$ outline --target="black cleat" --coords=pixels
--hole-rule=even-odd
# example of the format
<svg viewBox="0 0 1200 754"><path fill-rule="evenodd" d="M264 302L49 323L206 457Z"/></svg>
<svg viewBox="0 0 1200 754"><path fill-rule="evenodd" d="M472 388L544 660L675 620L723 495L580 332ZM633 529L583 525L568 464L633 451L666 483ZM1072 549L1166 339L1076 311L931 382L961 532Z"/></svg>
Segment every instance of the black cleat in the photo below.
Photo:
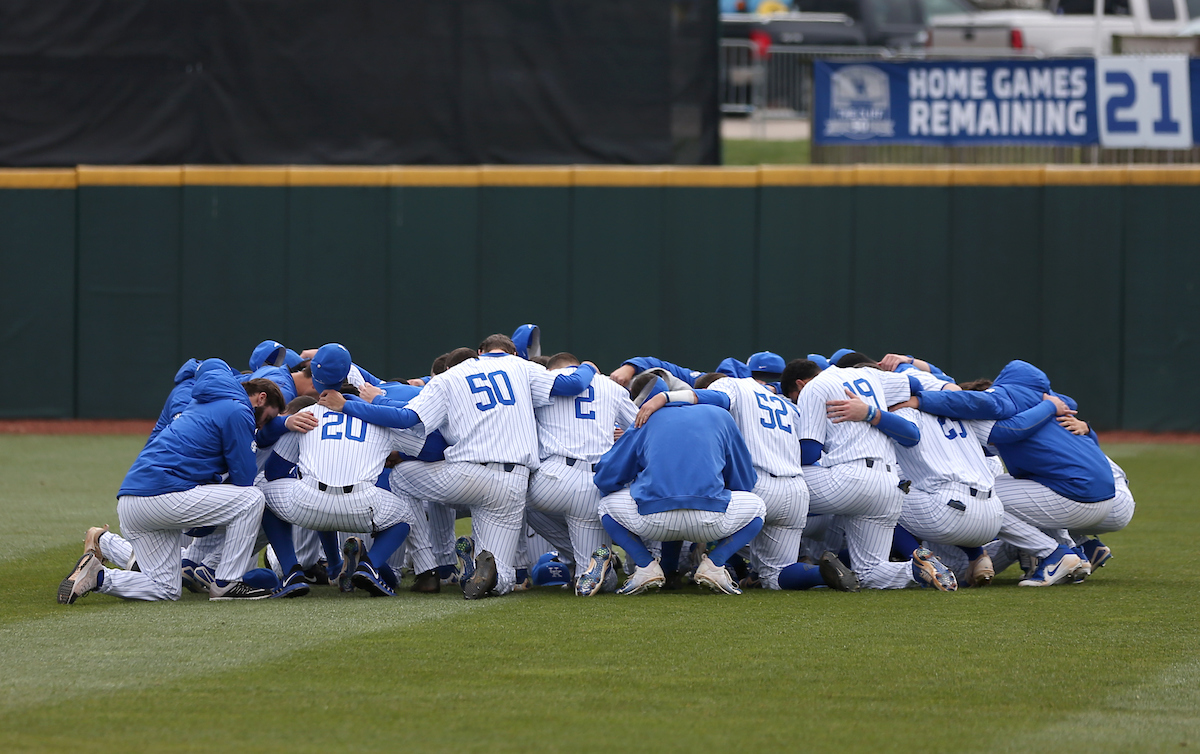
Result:
<svg viewBox="0 0 1200 754"><path fill-rule="evenodd" d="M827 550L819 559L819 570L827 586L832 589L845 592L858 592L862 588L856 573L840 561L836 554Z"/></svg>
<svg viewBox="0 0 1200 754"><path fill-rule="evenodd" d="M410 591L420 593L439 593L441 588L441 580L436 569L431 569L417 575L413 584L410 588Z"/></svg>

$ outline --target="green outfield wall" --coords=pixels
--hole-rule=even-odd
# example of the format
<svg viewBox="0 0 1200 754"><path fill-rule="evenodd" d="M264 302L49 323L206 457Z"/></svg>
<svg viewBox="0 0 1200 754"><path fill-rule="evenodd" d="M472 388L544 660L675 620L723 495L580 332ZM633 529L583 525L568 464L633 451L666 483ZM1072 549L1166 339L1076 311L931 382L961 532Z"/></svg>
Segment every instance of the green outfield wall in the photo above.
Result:
<svg viewBox="0 0 1200 754"><path fill-rule="evenodd" d="M609 371L629 356L656 355L699 370L767 348L789 358L851 346L874 356L891 351L919 354L961 379L993 375L1011 358L1043 366L1057 389L1079 399L1082 415L1101 429L1200 431L1200 395L1183 388L1200 369L1200 210L1200 167L905 167L849 166L789 168L462 168L162 167L0 171L0 344L6 357L0 375L0 417L156 417L178 365L188 357L219 356L242 369L255 343L273 337L299 350L336 339L349 347L357 361L381 377L423 376L437 354L528 322L541 325L544 352L569 350Z"/></svg>

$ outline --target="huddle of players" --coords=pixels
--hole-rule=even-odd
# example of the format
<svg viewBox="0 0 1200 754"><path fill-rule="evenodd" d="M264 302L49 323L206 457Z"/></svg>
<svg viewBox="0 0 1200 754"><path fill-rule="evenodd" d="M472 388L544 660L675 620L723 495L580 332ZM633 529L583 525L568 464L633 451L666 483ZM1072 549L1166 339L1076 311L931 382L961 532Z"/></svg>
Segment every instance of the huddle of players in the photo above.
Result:
<svg viewBox="0 0 1200 754"><path fill-rule="evenodd" d="M903 588L914 583L952 592L960 580L981 587L1019 558L1028 569L1022 587L1081 580L1111 556L1108 548L1089 535L1121 529L1133 515L1133 501L1121 470L1101 453L1095 434L1075 416L1075 402L1052 391L1045 374L1025 362L1011 362L993 383L959 386L923 360L891 354L878 363L849 350L787 362L769 351L726 361L708 375L652 358L629 359L608 377L567 353L541 358L538 327L525 324L510 338L500 334L438 358L429 379L383 383L355 364L340 344L323 346L307 361L272 340L255 349L249 374L237 375L218 359L184 365L153 435L118 493L123 539L104 528L89 529L83 557L58 590L67 605L93 589L137 599L176 599L182 583L215 599L299 597L320 581L394 597L401 565L412 564L415 592L432 592L457 581L469 600L536 585L569 585L582 597L613 590L626 595L680 583L681 574L720 593L740 594L743 588ZM254 425L253 447L245 433L219 439L187 490L155 488L145 469L172 477L172 488L196 461L164 449L195 445L194 419L204 413L218 380L227 395L240 387L251 400L239 426ZM269 540L277 573L246 570L253 553ZM527 526L556 549L530 564ZM632 572L619 589L613 543L625 549ZM474 537L454 539L455 518L470 514ZM256 454L257 486L247 484L246 458ZM210 485L222 460L230 483ZM228 493L213 502L212 491L242 489L240 503ZM104 570L103 559L126 567Z"/></svg>

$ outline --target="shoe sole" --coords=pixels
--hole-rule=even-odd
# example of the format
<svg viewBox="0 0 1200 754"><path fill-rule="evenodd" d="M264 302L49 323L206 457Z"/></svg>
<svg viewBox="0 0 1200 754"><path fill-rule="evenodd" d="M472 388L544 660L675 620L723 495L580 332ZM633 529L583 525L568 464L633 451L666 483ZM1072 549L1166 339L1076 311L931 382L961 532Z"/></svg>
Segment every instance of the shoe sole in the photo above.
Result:
<svg viewBox="0 0 1200 754"><path fill-rule="evenodd" d="M352 592L354 588L353 577L358 567L362 554L362 541L356 537L350 537L343 546L343 566L338 578L338 586L340 591L344 593Z"/></svg>
<svg viewBox="0 0 1200 754"><path fill-rule="evenodd" d="M697 574L695 578L696 582L701 585L706 586L716 593L735 595L742 595L742 590L734 585L725 585L706 574Z"/></svg>
<svg viewBox="0 0 1200 754"><path fill-rule="evenodd" d="M72 571L60 584L57 595L57 601L61 604L68 605L73 603L83 594L76 594L74 590L75 584L79 577L86 568L86 567L95 556L90 553L85 553L79 560Z"/></svg>
<svg viewBox="0 0 1200 754"><path fill-rule="evenodd" d="M455 549L456 557L460 560L459 577L459 584L465 584L474 574L475 567L474 558L474 547L464 547L460 549L459 545L456 541Z"/></svg>
<svg viewBox="0 0 1200 754"><path fill-rule="evenodd" d="M84 554L90 553L99 559L103 557L98 543L101 536L109 531L109 525L101 527L93 527L89 528L85 535L84 546Z"/></svg>
<svg viewBox="0 0 1200 754"><path fill-rule="evenodd" d="M577 581L576 588L576 596L587 597L593 596L601 591L605 580L608 574L613 568L611 558L605 560L600 569L600 573L593 584L590 588L580 589L580 585L584 583L584 579L589 579L592 572L592 567Z"/></svg>
<svg viewBox="0 0 1200 754"><path fill-rule="evenodd" d="M307 583L299 582L281 588L269 596L273 599L285 599L305 596L309 594L311 589Z"/></svg>
<svg viewBox="0 0 1200 754"><path fill-rule="evenodd" d="M212 596L210 593L209 601L250 601L268 599L274 596L271 592L265 594L250 596Z"/></svg>
<svg viewBox="0 0 1200 754"><path fill-rule="evenodd" d="M463 591L464 599L471 600L485 598L495 587L498 581L498 574L494 559L490 553L483 551L479 557L480 562L476 562L476 566L472 577L464 584Z"/></svg>
<svg viewBox="0 0 1200 754"><path fill-rule="evenodd" d="M918 567L928 578L921 580L922 586L931 587L944 592L953 592L957 590L957 584L953 579L949 585L945 584L938 578L939 573L937 567L932 563L928 561L913 559Z"/></svg>
<svg viewBox="0 0 1200 754"><path fill-rule="evenodd" d="M665 577L657 577L645 582L636 589L632 591L622 591L623 587L617 591L618 594L630 596L644 593L652 588L661 588L665 582Z"/></svg>

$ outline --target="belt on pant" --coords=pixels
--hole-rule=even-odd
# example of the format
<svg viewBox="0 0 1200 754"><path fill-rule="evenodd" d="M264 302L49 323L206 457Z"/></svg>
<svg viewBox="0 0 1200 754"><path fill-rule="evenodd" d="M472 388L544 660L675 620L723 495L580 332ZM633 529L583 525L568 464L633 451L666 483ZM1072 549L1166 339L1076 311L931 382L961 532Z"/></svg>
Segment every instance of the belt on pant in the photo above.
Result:
<svg viewBox="0 0 1200 754"><path fill-rule="evenodd" d="M519 464L513 463L487 462L479 462L479 465L499 470L503 470L505 472L512 472Z"/></svg>
<svg viewBox="0 0 1200 754"><path fill-rule="evenodd" d="M565 462L567 466L574 467L578 463L584 463L586 466L586 461L580 459L569 457L564 457ZM597 464L590 464L590 470L595 474Z"/></svg>
<svg viewBox="0 0 1200 754"><path fill-rule="evenodd" d="M346 494L351 493L355 488L355 484L338 486L331 485L312 479L308 479L310 485L314 482L318 490L322 492L327 492L331 491ZM303 474L297 469L296 473L298 479L304 479Z"/></svg>
<svg viewBox="0 0 1200 754"><path fill-rule="evenodd" d="M876 459L869 458L865 459L864 458L865 464L868 468L873 468L876 464ZM893 467L889 464L884 465L886 471L891 472Z"/></svg>
<svg viewBox="0 0 1200 754"><path fill-rule="evenodd" d="M981 491L974 488L969 488L970 496L986 500L990 498L992 494L992 491ZM967 508L963 502L955 499L952 499L947 502L947 506L964 512Z"/></svg>

